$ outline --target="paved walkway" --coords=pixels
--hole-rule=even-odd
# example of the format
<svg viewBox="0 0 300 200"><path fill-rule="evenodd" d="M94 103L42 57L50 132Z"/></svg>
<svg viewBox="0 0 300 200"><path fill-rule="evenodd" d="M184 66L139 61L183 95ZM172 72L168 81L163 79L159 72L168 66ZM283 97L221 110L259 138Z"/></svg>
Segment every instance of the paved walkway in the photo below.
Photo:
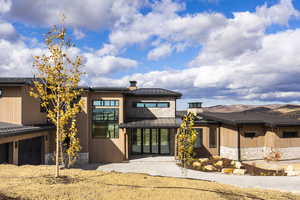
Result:
<svg viewBox="0 0 300 200"><path fill-rule="evenodd" d="M114 171L126 173L130 172L137 173L144 173L155 176L160 176L175 177L196 179L203 180L213 181L226 184L229 184L241 187L257 188L270 189L291 192L298 193L300 194L300 176L293 177L267 176L248 176L228 175L217 173L211 173L203 172L192 170L187 170L183 173L182 169L176 165L173 157L167 156L160 156L158 157L151 157L134 159L127 163L120 163L106 164L97 166L97 170L108 171Z"/></svg>

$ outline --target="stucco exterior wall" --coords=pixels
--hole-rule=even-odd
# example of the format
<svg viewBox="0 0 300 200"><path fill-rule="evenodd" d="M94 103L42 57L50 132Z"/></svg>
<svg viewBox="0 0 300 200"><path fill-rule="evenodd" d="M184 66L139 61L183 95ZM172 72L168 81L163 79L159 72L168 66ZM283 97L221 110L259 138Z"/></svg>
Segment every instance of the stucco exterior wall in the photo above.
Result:
<svg viewBox="0 0 300 200"><path fill-rule="evenodd" d="M170 118L175 117L176 105L176 98L164 97L151 98L147 97L126 97L125 112L126 118L135 118L133 119L140 118ZM136 102L169 102L171 107L167 108L135 108L133 104Z"/></svg>
<svg viewBox="0 0 300 200"><path fill-rule="evenodd" d="M195 148L195 152L197 153L197 156L204 157L206 156L219 155L219 129L217 125L207 125L203 126L195 125L194 129L195 128L200 128L203 130L202 135L202 147L200 148ZM214 148L210 147L209 144L209 140L210 128L216 128L216 147Z"/></svg>
<svg viewBox="0 0 300 200"><path fill-rule="evenodd" d="M89 158L90 162L95 163L102 162L106 163L107 162L120 162L126 159L126 147L125 138L126 140L125 131L119 128L119 138L108 138L104 139L98 138L92 138L92 109L93 109L92 104L93 100L101 100L99 99L108 100L119 100L119 123L124 122L124 96L119 93L109 93L91 92L88 97L88 119L89 145Z"/></svg>
<svg viewBox="0 0 300 200"><path fill-rule="evenodd" d="M88 124L89 124L89 120L88 115L89 115L88 104L88 95L87 93L83 93L81 96L81 99L83 103L83 107L80 113L78 114L77 119L78 132L80 133L78 135L79 139L81 148L81 152L83 153L87 153L89 150L89 146L88 148L89 142L89 129L90 131Z"/></svg>
<svg viewBox="0 0 300 200"><path fill-rule="evenodd" d="M30 87L28 86L24 86L21 88L22 96L22 112L21 110L22 118L22 124L26 125L37 124L43 124L47 123L47 120L46 113L40 112L40 102L39 100L34 98L29 95Z"/></svg>
<svg viewBox="0 0 300 200"><path fill-rule="evenodd" d="M1 90L2 88L3 95L2 93L2 97L0 97L0 121L9 123L20 124L22 123L22 99L21 95L22 95L21 87L0 87Z"/></svg>

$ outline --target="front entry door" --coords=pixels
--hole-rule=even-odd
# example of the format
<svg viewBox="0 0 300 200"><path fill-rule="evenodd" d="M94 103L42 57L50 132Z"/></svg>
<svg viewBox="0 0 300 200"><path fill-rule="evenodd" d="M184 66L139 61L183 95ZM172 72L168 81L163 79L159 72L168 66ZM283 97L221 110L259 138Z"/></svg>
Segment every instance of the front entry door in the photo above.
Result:
<svg viewBox="0 0 300 200"><path fill-rule="evenodd" d="M146 128L144 129L132 129L131 140L131 153L134 154L170 154L170 140L169 129L150 129Z"/></svg>

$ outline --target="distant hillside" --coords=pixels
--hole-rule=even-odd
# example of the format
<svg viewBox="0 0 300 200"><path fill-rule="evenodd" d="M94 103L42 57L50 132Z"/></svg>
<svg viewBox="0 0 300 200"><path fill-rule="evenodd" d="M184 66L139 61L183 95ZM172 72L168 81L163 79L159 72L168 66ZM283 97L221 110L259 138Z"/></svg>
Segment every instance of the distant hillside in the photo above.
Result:
<svg viewBox="0 0 300 200"><path fill-rule="evenodd" d="M239 112L247 110L258 111L266 112L267 111L273 110L285 105L278 104L262 105L250 105L237 104L233 105L220 105L208 107L204 107L203 110L209 112ZM300 109L300 106L299 107Z"/></svg>
<svg viewBox="0 0 300 200"><path fill-rule="evenodd" d="M209 112L240 112L244 111L251 112L260 112L275 113L283 115L294 118L300 119L300 105L288 104L280 104L260 105L244 105L238 104L236 105L220 105L208 107L204 107L203 110Z"/></svg>

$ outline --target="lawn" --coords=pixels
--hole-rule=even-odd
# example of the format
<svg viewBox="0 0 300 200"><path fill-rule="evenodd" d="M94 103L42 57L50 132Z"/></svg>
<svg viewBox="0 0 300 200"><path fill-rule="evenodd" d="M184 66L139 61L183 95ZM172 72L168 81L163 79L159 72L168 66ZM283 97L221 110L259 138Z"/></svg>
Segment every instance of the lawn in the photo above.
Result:
<svg viewBox="0 0 300 200"><path fill-rule="evenodd" d="M70 199L78 199L83 200L88 199L92 200L101 199L117 200L126 199L170 199L174 200L195 199L203 199L207 200L224 199L228 200L253 199L259 200L270 199L300 199L300 197L293 194L280 192L254 189L244 189L232 186L212 182L174 178L154 177L143 174L132 174L110 173L98 171L74 169L60 171L63 177L58 179L53 178L54 170L54 166L28 166L0 165L0 200L5 199Z"/></svg>

